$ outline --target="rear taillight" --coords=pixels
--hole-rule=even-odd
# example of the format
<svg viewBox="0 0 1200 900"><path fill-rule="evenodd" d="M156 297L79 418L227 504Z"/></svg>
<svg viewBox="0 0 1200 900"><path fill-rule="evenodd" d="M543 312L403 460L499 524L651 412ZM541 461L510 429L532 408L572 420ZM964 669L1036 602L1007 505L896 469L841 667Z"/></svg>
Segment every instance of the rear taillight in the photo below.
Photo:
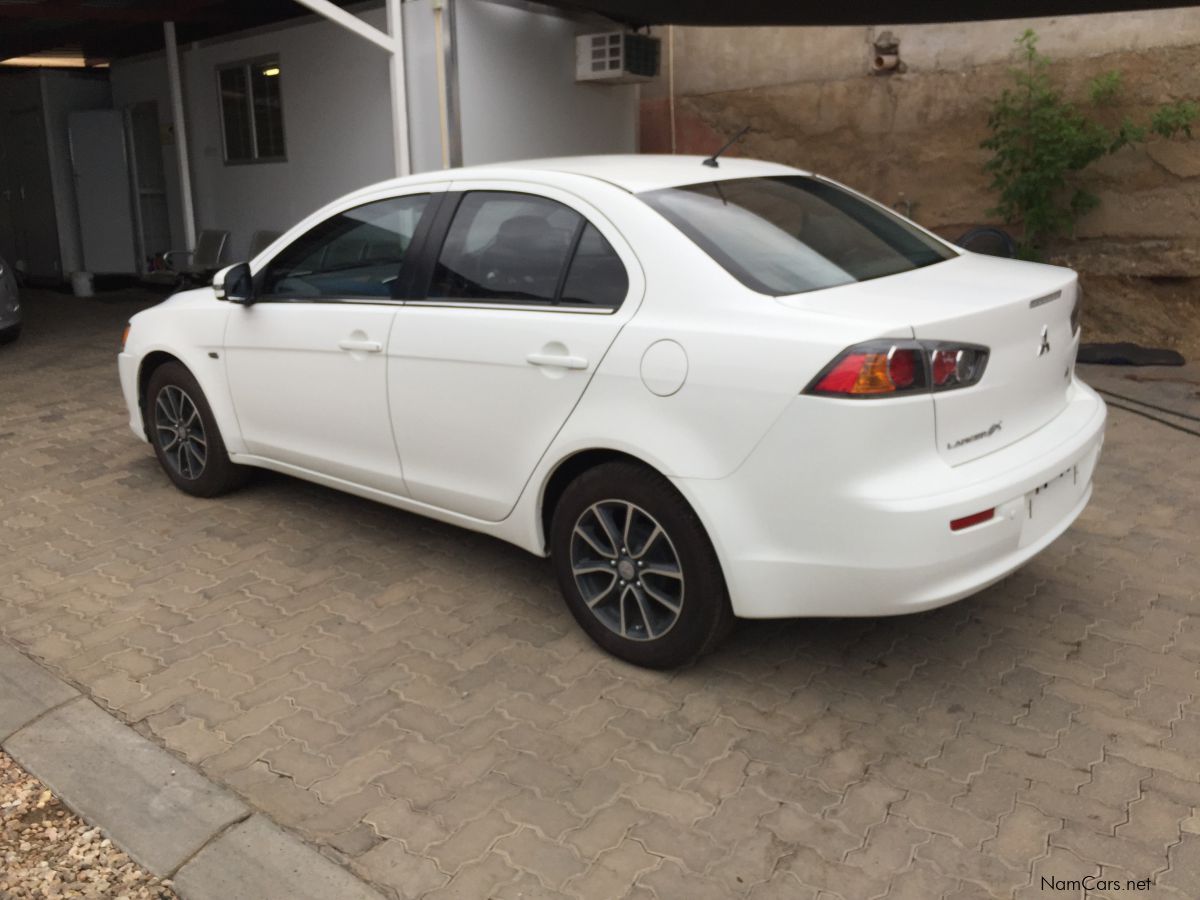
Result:
<svg viewBox="0 0 1200 900"><path fill-rule="evenodd" d="M985 369L989 351L984 346L943 341L877 340L853 346L845 350L810 383L803 393L833 396L856 397L874 397L936 392L969 386L979 382Z"/></svg>
<svg viewBox="0 0 1200 900"><path fill-rule="evenodd" d="M1083 302L1083 290L1081 285L1077 284L1074 304L1070 315L1071 331L1073 336L1080 333Z"/></svg>

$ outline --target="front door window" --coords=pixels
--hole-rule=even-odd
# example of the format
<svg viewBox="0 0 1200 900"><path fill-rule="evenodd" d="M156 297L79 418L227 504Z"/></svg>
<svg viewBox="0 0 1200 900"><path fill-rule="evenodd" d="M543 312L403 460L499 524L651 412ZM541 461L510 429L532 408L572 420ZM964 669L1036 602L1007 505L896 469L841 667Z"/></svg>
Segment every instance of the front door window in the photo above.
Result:
<svg viewBox="0 0 1200 900"><path fill-rule="evenodd" d="M276 256L263 271L257 295L261 299L348 299L367 298L386 299L394 297L402 265L421 217L429 201L428 193L377 201L336 214L308 231Z"/></svg>

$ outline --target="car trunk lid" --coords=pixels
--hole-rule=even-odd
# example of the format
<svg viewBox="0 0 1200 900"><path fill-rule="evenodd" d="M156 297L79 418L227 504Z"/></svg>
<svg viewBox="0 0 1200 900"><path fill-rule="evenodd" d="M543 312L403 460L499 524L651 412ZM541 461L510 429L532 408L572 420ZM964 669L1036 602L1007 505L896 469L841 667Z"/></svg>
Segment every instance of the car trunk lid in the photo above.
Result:
<svg viewBox="0 0 1200 900"><path fill-rule="evenodd" d="M989 348L988 366L978 385L934 393L936 449L949 464L960 464L1007 446L1040 428L1065 408L1077 346L1070 319L1078 288L1075 273L1062 268L968 254L958 258L902 274L822 291L779 298L781 303L819 313L865 320L877 325L880 332L906 324L916 339L976 344Z"/></svg>

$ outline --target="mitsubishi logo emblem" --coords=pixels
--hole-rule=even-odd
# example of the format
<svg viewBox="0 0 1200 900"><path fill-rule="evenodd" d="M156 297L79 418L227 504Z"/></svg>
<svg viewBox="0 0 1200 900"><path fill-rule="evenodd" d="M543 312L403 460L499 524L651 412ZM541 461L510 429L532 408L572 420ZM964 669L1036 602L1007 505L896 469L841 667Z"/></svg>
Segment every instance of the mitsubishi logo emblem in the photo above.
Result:
<svg viewBox="0 0 1200 900"><path fill-rule="evenodd" d="M1051 346L1048 337L1048 326L1044 325L1041 332L1039 349L1037 354L1039 357L1050 352Z"/></svg>

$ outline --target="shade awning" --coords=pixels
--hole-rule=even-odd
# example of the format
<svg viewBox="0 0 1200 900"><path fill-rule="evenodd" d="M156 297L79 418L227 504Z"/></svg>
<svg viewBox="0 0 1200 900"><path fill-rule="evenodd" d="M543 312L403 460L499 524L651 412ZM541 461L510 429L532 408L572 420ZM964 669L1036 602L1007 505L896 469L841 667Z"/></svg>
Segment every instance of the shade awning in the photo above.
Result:
<svg viewBox="0 0 1200 900"><path fill-rule="evenodd" d="M180 42L199 40L309 14L307 8L291 0L62 0L0 0L0 59L71 47L90 57L117 58L162 47L162 21L176 21ZM725 26L881 25L1002 19L1180 7L1188 4L1158 0L1013 0L1001 5L930 0L891 3L868 0L841 0L837 2L796 2L789 0L542 0L529 7L547 6L576 13L598 15L629 26L662 24ZM341 7L355 0L334 0Z"/></svg>
<svg viewBox="0 0 1200 900"><path fill-rule="evenodd" d="M910 2L873 2L869 0L840 0L836 2L795 2L791 0L625 0L541 0L543 4L574 11L596 13L629 25L665 24L711 26L780 26L885 25L1006 19L1186 7L1194 4L1148 0L1011 0L1003 4L951 2L947 0L914 0Z"/></svg>

